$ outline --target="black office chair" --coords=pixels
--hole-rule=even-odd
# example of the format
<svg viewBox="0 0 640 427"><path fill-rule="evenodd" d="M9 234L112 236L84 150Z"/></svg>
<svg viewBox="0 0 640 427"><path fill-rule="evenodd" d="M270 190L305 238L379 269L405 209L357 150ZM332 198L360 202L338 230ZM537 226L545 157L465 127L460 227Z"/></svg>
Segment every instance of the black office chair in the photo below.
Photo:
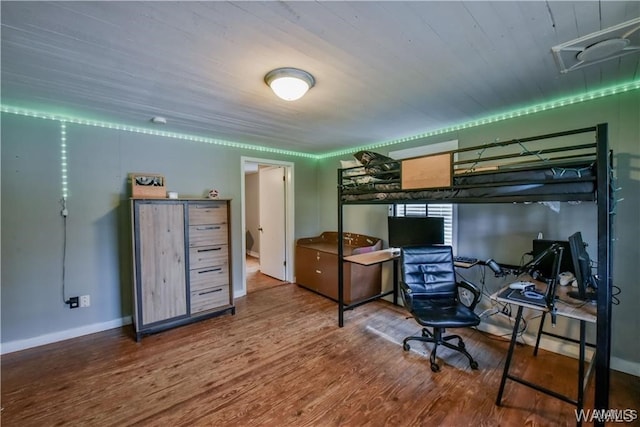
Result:
<svg viewBox="0 0 640 427"><path fill-rule="evenodd" d="M456 282L452 251L451 246L433 246L407 247L402 249L402 279L400 283L402 291L401 295L405 306L419 324L423 326L422 335L406 337L403 342L403 349L407 352L410 348L408 341L413 340L434 343L434 347L430 355L431 371L438 372L440 368L436 361L436 351L439 344L464 354L469 360L471 369L478 369L478 364L466 350L465 345L461 337L457 335L442 335L446 328L470 327L480 324L480 319L473 311L480 298L481 292L475 285L466 281ZM459 287L466 289L472 293L474 297L473 301L468 306L462 303L459 298ZM453 338L458 340L458 346L449 343ZM433 332L426 329L431 327Z"/></svg>

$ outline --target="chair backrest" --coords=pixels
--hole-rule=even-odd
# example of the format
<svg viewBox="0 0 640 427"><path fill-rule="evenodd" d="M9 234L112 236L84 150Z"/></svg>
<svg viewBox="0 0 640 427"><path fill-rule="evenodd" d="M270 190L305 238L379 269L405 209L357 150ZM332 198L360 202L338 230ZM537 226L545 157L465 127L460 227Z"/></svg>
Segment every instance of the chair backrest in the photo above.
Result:
<svg viewBox="0 0 640 427"><path fill-rule="evenodd" d="M452 247L444 245L439 245L435 246L424 246L408 247L402 248L402 280L411 290L413 296L427 296L435 298L456 298L457 287L453 260Z"/></svg>

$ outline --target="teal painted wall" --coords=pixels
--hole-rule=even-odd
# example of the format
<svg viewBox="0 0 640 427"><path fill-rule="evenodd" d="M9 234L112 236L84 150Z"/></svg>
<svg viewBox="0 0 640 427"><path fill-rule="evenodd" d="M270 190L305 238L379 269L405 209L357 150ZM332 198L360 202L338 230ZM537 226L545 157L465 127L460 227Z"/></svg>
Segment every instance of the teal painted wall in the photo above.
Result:
<svg viewBox="0 0 640 427"><path fill-rule="evenodd" d="M127 176L131 172L150 172L164 174L169 191L177 191L181 197L203 197L208 188L220 189L220 198L232 198L232 247L234 288L238 290L241 280L241 240L245 235L241 227L241 156L293 162L295 178L295 217L296 237L314 233L319 223L316 170L318 161L268 153L79 125L67 124L68 179L69 183L67 230L66 297L90 294L91 307L71 310L63 303L62 290L63 222L60 213L61 186L60 125L54 121L2 114L2 205L2 245L1 326L3 343L29 339L126 318L132 314L132 287L131 234Z"/></svg>

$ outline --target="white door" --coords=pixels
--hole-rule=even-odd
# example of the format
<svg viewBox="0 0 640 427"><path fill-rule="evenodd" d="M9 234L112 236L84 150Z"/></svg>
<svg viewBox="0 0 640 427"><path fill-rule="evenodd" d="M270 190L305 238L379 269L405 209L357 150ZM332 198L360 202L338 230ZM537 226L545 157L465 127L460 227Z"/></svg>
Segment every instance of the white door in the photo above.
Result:
<svg viewBox="0 0 640 427"><path fill-rule="evenodd" d="M280 166L259 168L259 225L260 237L259 241L260 269L262 273L281 280L285 280L285 262L286 258L285 247L285 226L286 222L285 213L285 168Z"/></svg>

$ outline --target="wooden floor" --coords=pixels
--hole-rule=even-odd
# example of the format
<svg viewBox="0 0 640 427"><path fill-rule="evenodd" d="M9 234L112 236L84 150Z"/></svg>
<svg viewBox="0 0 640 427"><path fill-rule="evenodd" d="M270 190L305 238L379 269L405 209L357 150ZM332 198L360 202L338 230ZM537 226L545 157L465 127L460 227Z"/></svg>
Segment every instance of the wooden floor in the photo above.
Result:
<svg viewBox="0 0 640 427"><path fill-rule="evenodd" d="M435 373L430 371L427 350L417 343L409 353L401 350L401 338L419 331L418 325L399 308L385 302L374 302L345 313L345 327L337 328L337 304L291 283L257 291L237 300L237 314L226 315L146 337L136 344L130 326L2 356L1 426L105 425L196 426L377 426L388 425L411 426L541 426L576 425L573 406L508 381L502 408L494 404L507 348L505 341L473 330L464 333L467 348L476 358L481 368L473 372L464 358L446 349L438 351L442 371ZM530 347L519 347L514 357L514 366L524 376L566 393L576 392L576 360L543 351L533 359ZM638 408L640 379L612 371L611 408Z"/></svg>
<svg viewBox="0 0 640 427"><path fill-rule="evenodd" d="M247 255L245 259L246 261L246 277L247 293L255 292L281 285L286 284L286 282L280 281L264 274L260 270L260 262L258 258Z"/></svg>

